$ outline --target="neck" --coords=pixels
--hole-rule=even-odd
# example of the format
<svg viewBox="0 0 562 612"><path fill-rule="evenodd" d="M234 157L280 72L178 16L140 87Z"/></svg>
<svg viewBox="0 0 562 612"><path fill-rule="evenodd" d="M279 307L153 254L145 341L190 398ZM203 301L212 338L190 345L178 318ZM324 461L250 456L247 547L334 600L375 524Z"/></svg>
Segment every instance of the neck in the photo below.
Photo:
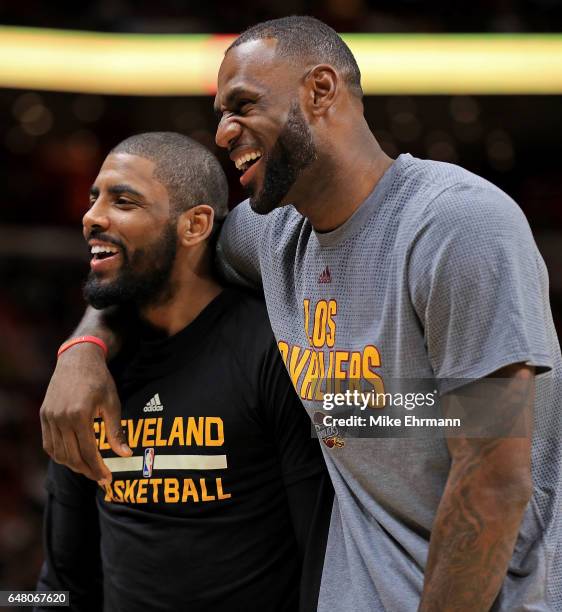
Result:
<svg viewBox="0 0 562 612"><path fill-rule="evenodd" d="M220 294L223 288L212 276L210 264L206 250L201 256L190 254L178 254L171 277L171 296L166 302L141 309L141 317L150 324L170 336L176 334L192 322L212 300Z"/></svg>
<svg viewBox="0 0 562 612"><path fill-rule="evenodd" d="M394 160L383 152L364 120L362 124L354 137L338 138L334 141L342 143L338 149L332 147L329 155L318 160L310 169L315 177L302 177L306 185L314 184L314 192L294 198L299 204L294 204L299 213L308 218L315 230L325 232L333 230L347 221L360 206L373 190Z"/></svg>

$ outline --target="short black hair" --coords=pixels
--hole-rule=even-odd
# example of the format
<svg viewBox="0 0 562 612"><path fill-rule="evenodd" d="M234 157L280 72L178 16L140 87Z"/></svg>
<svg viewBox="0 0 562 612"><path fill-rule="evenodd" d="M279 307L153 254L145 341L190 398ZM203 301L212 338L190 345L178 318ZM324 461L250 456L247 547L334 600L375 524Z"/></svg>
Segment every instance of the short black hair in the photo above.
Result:
<svg viewBox="0 0 562 612"><path fill-rule="evenodd" d="M277 53L284 57L321 63L327 63L335 67L342 74L351 92L360 98L364 95L361 86L361 74L357 63L351 51L339 35L330 27L318 19L308 16L290 16L282 18L265 21L249 28L239 35L226 51L225 55L231 49L249 41L273 38L277 40Z"/></svg>
<svg viewBox="0 0 562 612"><path fill-rule="evenodd" d="M131 136L121 142L112 149L110 154L125 153L142 157L155 163L154 177L164 185L167 190L173 211L176 215L200 204L207 204L215 210L215 219L220 222L228 213L228 187L226 177L217 159L205 146L182 134L171 132L148 132Z"/></svg>

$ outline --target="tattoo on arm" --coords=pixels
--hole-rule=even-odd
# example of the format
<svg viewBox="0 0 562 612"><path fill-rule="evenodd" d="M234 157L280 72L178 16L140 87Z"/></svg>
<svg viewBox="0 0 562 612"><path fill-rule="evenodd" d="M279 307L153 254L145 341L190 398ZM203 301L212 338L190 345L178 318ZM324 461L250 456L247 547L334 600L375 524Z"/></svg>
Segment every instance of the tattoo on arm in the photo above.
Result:
<svg viewBox="0 0 562 612"><path fill-rule="evenodd" d="M530 492L530 410L534 393L533 374L530 368L519 367L515 370L503 371L502 375L508 379L502 386L502 391L493 398L493 408L505 427L504 437L482 438L462 437L448 440L452 461L449 478L433 525L420 612L483 612L489 610L501 588L514 547L519 527ZM478 431L478 424L474 423L474 431Z"/></svg>

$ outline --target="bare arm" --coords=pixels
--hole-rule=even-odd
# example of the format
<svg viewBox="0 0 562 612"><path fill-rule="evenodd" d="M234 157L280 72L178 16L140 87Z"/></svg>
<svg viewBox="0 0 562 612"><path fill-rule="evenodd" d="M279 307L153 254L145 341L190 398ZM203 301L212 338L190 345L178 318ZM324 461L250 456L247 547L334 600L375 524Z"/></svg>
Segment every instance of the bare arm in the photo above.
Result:
<svg viewBox="0 0 562 612"><path fill-rule="evenodd" d="M99 416L104 420L109 442L114 452L122 456L132 455L127 443L120 424L121 408L114 381L108 370L103 352L98 346L90 343L81 343L65 351L59 358L40 411L44 450L58 463L64 464L94 480L111 482L111 473L102 461L93 432L93 419ZM113 313L98 311L89 307L73 336L94 335L104 340L108 347L110 356L114 355L119 347L119 337L108 324Z"/></svg>
<svg viewBox="0 0 562 612"><path fill-rule="evenodd" d="M452 463L446 487L433 525L420 612L484 612L490 609L501 588L513 551L520 524L527 504L532 494L530 417L534 395L534 372L532 368L517 364L498 371L495 375L509 380L500 396L495 398L493 410L499 410L513 435L493 438L474 438L470 437L450 438L448 442ZM516 437L522 432L526 432L526 436Z"/></svg>

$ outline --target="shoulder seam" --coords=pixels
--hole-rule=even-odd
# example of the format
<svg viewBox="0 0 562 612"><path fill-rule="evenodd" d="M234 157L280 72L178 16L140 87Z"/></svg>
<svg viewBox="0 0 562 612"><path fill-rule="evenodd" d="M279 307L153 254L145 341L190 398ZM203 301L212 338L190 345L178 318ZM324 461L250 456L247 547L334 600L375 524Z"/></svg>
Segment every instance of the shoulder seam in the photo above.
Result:
<svg viewBox="0 0 562 612"><path fill-rule="evenodd" d="M426 209L440 197L445 193L453 188L463 184L462 181L458 181L445 187L440 191L432 198L427 202L425 207ZM427 184L430 185L429 181Z"/></svg>

